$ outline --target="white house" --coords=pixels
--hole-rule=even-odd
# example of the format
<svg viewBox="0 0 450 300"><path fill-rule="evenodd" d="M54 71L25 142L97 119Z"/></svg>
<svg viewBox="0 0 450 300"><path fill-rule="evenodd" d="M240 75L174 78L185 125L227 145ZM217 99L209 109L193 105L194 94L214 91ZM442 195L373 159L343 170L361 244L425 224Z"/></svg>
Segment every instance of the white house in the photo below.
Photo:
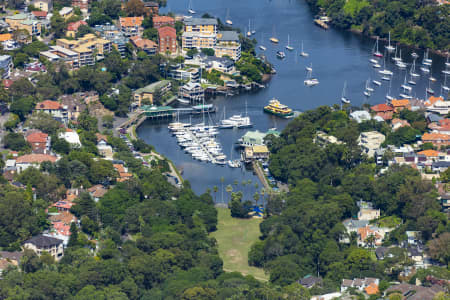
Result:
<svg viewBox="0 0 450 300"><path fill-rule="evenodd" d="M79 136L76 132L70 129L66 129L66 131L62 133L59 134L59 138L66 140L72 147L81 147L81 144Z"/></svg>

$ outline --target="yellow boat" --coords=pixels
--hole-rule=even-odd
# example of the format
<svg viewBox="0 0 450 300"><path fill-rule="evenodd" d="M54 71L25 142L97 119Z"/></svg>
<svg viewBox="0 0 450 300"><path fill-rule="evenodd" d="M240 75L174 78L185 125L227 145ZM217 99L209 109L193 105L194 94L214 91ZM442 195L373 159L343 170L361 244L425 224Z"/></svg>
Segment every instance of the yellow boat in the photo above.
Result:
<svg viewBox="0 0 450 300"><path fill-rule="evenodd" d="M277 38L273 37L269 39L271 40L270 41L273 43L279 43L279 40Z"/></svg>
<svg viewBox="0 0 450 300"><path fill-rule="evenodd" d="M270 99L269 105L265 106L263 111L283 118L288 118L293 116L294 114L293 110L287 106L282 104L276 99L275 98L271 100Z"/></svg>

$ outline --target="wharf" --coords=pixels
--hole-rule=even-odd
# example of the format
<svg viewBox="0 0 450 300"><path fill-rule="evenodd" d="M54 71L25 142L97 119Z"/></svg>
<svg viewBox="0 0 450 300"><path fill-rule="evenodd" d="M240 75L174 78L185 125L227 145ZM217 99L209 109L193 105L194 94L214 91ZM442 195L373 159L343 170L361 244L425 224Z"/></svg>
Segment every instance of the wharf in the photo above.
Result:
<svg viewBox="0 0 450 300"><path fill-rule="evenodd" d="M314 22L316 25L322 28L327 30L328 28L329 30L329 26L324 21L319 19L315 19Z"/></svg>

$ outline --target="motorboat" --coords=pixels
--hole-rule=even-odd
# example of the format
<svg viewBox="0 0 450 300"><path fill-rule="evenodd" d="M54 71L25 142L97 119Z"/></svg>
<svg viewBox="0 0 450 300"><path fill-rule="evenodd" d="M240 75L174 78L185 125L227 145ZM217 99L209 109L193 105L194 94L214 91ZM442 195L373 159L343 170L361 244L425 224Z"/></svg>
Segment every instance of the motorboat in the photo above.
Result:
<svg viewBox="0 0 450 300"><path fill-rule="evenodd" d="M429 88L426 88L426 92L429 94L434 95L435 92L434 91L431 87L427 87Z"/></svg>
<svg viewBox="0 0 450 300"><path fill-rule="evenodd" d="M262 45L260 45L259 48L260 50L265 51L266 51L266 47L265 47Z"/></svg>
<svg viewBox="0 0 450 300"><path fill-rule="evenodd" d="M307 77L304 81L304 83L306 86L310 86L311 87L319 84L319 80L317 78L313 78L312 75L312 71L313 70L309 71L308 70Z"/></svg>
<svg viewBox="0 0 450 300"><path fill-rule="evenodd" d="M373 67L376 68L381 68L381 65L379 64L373 64Z"/></svg>
<svg viewBox="0 0 450 300"><path fill-rule="evenodd" d="M281 59L284 59L286 56L284 52L282 51L277 51L276 56Z"/></svg>
<svg viewBox="0 0 450 300"><path fill-rule="evenodd" d="M378 86L381 86L383 84L381 82L376 80L372 80L373 83Z"/></svg>

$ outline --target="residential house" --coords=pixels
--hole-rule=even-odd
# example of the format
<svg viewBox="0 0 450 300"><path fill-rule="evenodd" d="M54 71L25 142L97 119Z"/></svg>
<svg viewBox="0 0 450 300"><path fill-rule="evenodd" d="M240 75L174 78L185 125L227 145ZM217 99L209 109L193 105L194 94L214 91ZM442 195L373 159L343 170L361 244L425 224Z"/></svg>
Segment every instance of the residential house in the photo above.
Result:
<svg viewBox="0 0 450 300"><path fill-rule="evenodd" d="M402 99L396 100L398 99L393 99L392 101L391 99L391 104L394 110L394 112L398 113L399 112L404 109L411 109L411 104L409 100L407 99Z"/></svg>
<svg viewBox="0 0 450 300"><path fill-rule="evenodd" d="M13 67L13 63L12 58L10 55L0 55L0 66L1 78L4 79L9 78L11 74L11 71Z"/></svg>
<svg viewBox="0 0 450 300"><path fill-rule="evenodd" d="M9 26L12 30L25 30L32 36L40 36L42 27L42 25L41 21L34 19L29 15L27 14L20 13L11 16L7 16L5 17L5 21Z"/></svg>
<svg viewBox="0 0 450 300"><path fill-rule="evenodd" d="M65 248L68 244L71 235L70 228L72 223L77 222L77 218L72 214L68 211L64 211L57 213L49 213L48 219L52 225L51 229L46 233L43 234L46 236L57 238L63 241L63 245Z"/></svg>
<svg viewBox="0 0 450 300"><path fill-rule="evenodd" d="M201 71L199 68L195 67L186 67L185 68L183 64L178 64L178 66L171 67L169 71L168 76L176 80L182 81L186 81L194 83L196 83L200 82Z"/></svg>
<svg viewBox="0 0 450 300"><path fill-rule="evenodd" d="M68 19L74 15L73 8L71 7L63 7L63 8L59 10L59 15L67 21Z"/></svg>
<svg viewBox="0 0 450 300"><path fill-rule="evenodd" d="M166 80L161 80L163 81L156 82L134 91L133 96L134 101L137 102L139 107L142 105L142 101L144 100L148 100L152 105L154 101L153 96L156 90L160 90L158 91L163 95L170 91L171 87L171 82Z"/></svg>
<svg viewBox="0 0 450 300"><path fill-rule="evenodd" d="M210 72L211 70L215 70L223 73L232 74L236 72L235 65L234 61L226 57L222 57L210 56L205 61L205 68L207 72Z"/></svg>
<svg viewBox="0 0 450 300"><path fill-rule="evenodd" d="M113 164L113 166L117 172L118 172L119 176L117 179L118 182L122 182L127 180L131 178L133 175L130 173L129 173L127 168L122 164Z"/></svg>
<svg viewBox="0 0 450 300"><path fill-rule="evenodd" d="M241 56L241 45L237 31L220 31L217 35L217 40L216 44L214 48L216 57L220 57L227 56L235 61L239 60Z"/></svg>
<svg viewBox="0 0 450 300"><path fill-rule="evenodd" d="M419 231L406 231L407 240L407 244L409 245L413 245L415 246L419 244L421 240L421 232Z"/></svg>
<svg viewBox="0 0 450 300"><path fill-rule="evenodd" d="M19 267L20 261L23 255L23 252L16 252L0 251L0 278L1 280L2 273L6 270L11 267Z"/></svg>
<svg viewBox="0 0 450 300"><path fill-rule="evenodd" d="M422 142L425 143L431 143L435 146L437 147L450 145L450 135L437 133L424 133L422 136Z"/></svg>
<svg viewBox="0 0 450 300"><path fill-rule="evenodd" d="M158 28L159 51L161 53L175 53L177 50L177 39L176 32L175 28L167 26L166 26Z"/></svg>
<svg viewBox="0 0 450 300"><path fill-rule="evenodd" d="M429 161L435 161L437 160L444 155L444 154L440 152L435 150L429 149L430 150L425 150L417 152L418 155L425 155Z"/></svg>
<svg viewBox="0 0 450 300"><path fill-rule="evenodd" d="M34 17L35 18L41 20L45 20L47 18L48 14L48 12L44 11L32 11L31 13Z"/></svg>
<svg viewBox="0 0 450 300"><path fill-rule="evenodd" d="M140 36L134 36L130 38L130 42L137 48L145 52L149 55L153 55L157 53L158 51L158 45L154 42L151 40L139 37Z"/></svg>
<svg viewBox="0 0 450 300"><path fill-rule="evenodd" d="M66 35L68 37L75 38L76 36L76 34L80 26L85 25L83 26L87 26L87 24L84 20L80 20L78 21L69 23L67 26L67 30Z"/></svg>
<svg viewBox="0 0 450 300"><path fill-rule="evenodd" d="M438 101L444 101L444 98L440 96L441 97L431 96L424 102L425 107L429 107L431 106Z"/></svg>
<svg viewBox="0 0 450 300"><path fill-rule="evenodd" d="M26 138L27 142L31 145L32 151L33 153L44 154L49 154L50 152L51 139L48 134L40 132L34 132L26 136Z"/></svg>
<svg viewBox="0 0 450 300"><path fill-rule="evenodd" d="M8 51L12 51L17 49L21 47L20 46L13 38L12 34L10 33L6 33L4 34L0 34L0 42L3 48L3 50Z"/></svg>
<svg viewBox="0 0 450 300"><path fill-rule="evenodd" d="M77 94L63 95L58 99L64 107L67 107L68 115L68 119L72 121L76 121L83 110L84 111L86 109L88 102L88 101L84 100L89 97L89 93L75 93ZM94 94L98 97L97 93Z"/></svg>
<svg viewBox="0 0 450 300"><path fill-rule="evenodd" d="M365 277L367 278L356 278L352 280L348 279L343 279L341 285L341 292L347 291L350 288L354 288L362 292L363 292L365 288L374 284L378 287L380 280L377 278L369 278Z"/></svg>
<svg viewBox="0 0 450 300"><path fill-rule="evenodd" d="M437 133L446 134L450 135L450 119L446 118L447 119L442 119L437 122L430 123L428 126L428 128L432 130L432 132Z"/></svg>
<svg viewBox="0 0 450 300"><path fill-rule="evenodd" d="M409 258L414 261L415 265L419 266L423 266L424 260L424 256L420 248L418 247L408 247L407 249L407 253Z"/></svg>
<svg viewBox="0 0 450 300"><path fill-rule="evenodd" d="M34 7L39 9L48 13L52 11L53 9L53 1L51 0L32 0L31 3Z"/></svg>
<svg viewBox="0 0 450 300"><path fill-rule="evenodd" d="M217 33L218 23L216 19L212 18L191 18L184 21L184 31L182 37L182 46L183 50L186 50L195 48L199 49L208 48L214 49L217 39Z"/></svg>
<svg viewBox="0 0 450 300"><path fill-rule="evenodd" d="M112 24L112 25L108 23L107 24L101 25L95 25L94 29L97 35L111 42L114 47L118 50L121 55L122 58L126 57L125 56L125 52L127 51L127 46L126 46L129 40L129 38L122 33L119 29L119 28Z"/></svg>
<svg viewBox="0 0 450 300"><path fill-rule="evenodd" d="M371 120L372 119L370 113L364 110L359 110L361 111L354 111L351 113L350 114L350 118L354 120L358 123L362 123L362 122Z"/></svg>
<svg viewBox="0 0 450 300"><path fill-rule="evenodd" d="M342 293L338 292L332 292L334 293L330 293L321 295L317 295L311 296L311 300L331 300L340 299L340 298L342 295Z"/></svg>
<svg viewBox="0 0 450 300"><path fill-rule="evenodd" d="M394 118L391 122L391 129L394 131L402 127L410 126L410 125L408 121L396 118Z"/></svg>
<svg viewBox="0 0 450 300"><path fill-rule="evenodd" d="M49 253L57 262L63 257L64 251L63 245L63 241L59 239L42 235L38 235L26 240L23 244L23 249L29 249L34 251L39 257L44 252Z"/></svg>
<svg viewBox="0 0 450 300"><path fill-rule="evenodd" d="M83 14L83 15L87 15L89 10L89 0L72 0L72 4L71 6L75 8L76 7L80 8L80 9Z"/></svg>
<svg viewBox="0 0 450 300"><path fill-rule="evenodd" d="M70 211L71 207L75 204L71 201L60 200L55 203L51 205L51 207L55 207L58 211L59 212L66 212Z"/></svg>
<svg viewBox="0 0 450 300"><path fill-rule="evenodd" d="M203 102L205 98L205 94L204 90L200 84L198 83L188 82L188 83L184 85L179 87L178 95L178 99L182 101L189 101L189 103L199 103Z"/></svg>
<svg viewBox="0 0 450 300"><path fill-rule="evenodd" d="M101 185L99 184L100 185L95 185L88 189L88 191L91 196L94 200L96 202L97 202L105 195L108 190Z"/></svg>
<svg viewBox="0 0 450 300"><path fill-rule="evenodd" d="M313 140L314 143L322 147L324 147L329 144L343 144L343 142L339 140L335 137L331 135L329 135L322 131L318 131L316 134L315 138Z"/></svg>
<svg viewBox="0 0 450 300"><path fill-rule="evenodd" d="M431 168L433 172L442 173L446 171L449 166L450 168L450 161L435 161L433 162L432 163Z"/></svg>
<svg viewBox="0 0 450 300"><path fill-rule="evenodd" d="M99 152L99 154L107 159L112 160L113 158L113 150L111 146L107 144L107 141L102 139L97 143L97 148Z"/></svg>
<svg viewBox="0 0 450 300"><path fill-rule="evenodd" d="M359 209L360 207L358 214L358 220L367 220L369 221L377 219L380 217L380 210L378 209L374 209L371 203L369 202L359 201L358 203Z"/></svg>
<svg viewBox="0 0 450 300"><path fill-rule="evenodd" d="M160 27L169 26L174 27L175 23L175 19L169 16L164 16L154 15L152 19L153 21L153 27L157 29L162 28Z"/></svg>
<svg viewBox="0 0 450 300"><path fill-rule="evenodd" d="M440 292L445 292L445 289L438 285L433 285L430 287L421 286L413 285L405 283L400 283L402 284L397 284L390 287L385 291L385 296L394 293L398 293L402 295L403 299L408 300L433 300L436 294Z"/></svg>
<svg viewBox="0 0 450 300"><path fill-rule="evenodd" d="M68 122L68 117L67 108L62 106L59 102L50 100L44 100L44 101L37 103L35 107L35 111L42 112L50 114L53 118L65 124Z"/></svg>
<svg viewBox="0 0 450 300"><path fill-rule="evenodd" d="M38 169L39 169L41 163L45 161L48 161L53 163L57 161L58 157L52 155L46 154L38 154L32 153L34 154L28 154L20 156L16 159L16 167L17 173L19 173L25 170L30 167L34 167Z"/></svg>
<svg viewBox="0 0 450 300"><path fill-rule="evenodd" d="M77 132L71 129L66 129L65 132L60 132L58 137L61 139L63 139L67 142L73 147L81 147L81 144L79 136Z"/></svg>
<svg viewBox="0 0 450 300"><path fill-rule="evenodd" d="M144 18L145 17L139 16L141 17L120 17L119 20L119 28L122 33L126 36L128 37L135 36L141 36L143 32L142 22Z"/></svg>
<svg viewBox="0 0 450 300"><path fill-rule="evenodd" d="M358 139L358 143L361 147L364 153L366 153L369 157L373 157L375 152L381 145L385 140L385 136L383 134L376 131L373 131L369 132L362 132L359 137Z"/></svg>
<svg viewBox="0 0 450 300"><path fill-rule="evenodd" d="M306 275L306 276L298 280L297 282L304 287L309 289L315 286L321 286L323 282L323 280L321 277L317 277L310 275Z"/></svg>
<svg viewBox="0 0 450 300"><path fill-rule="evenodd" d="M357 234L357 242L358 246L363 247L367 247L380 246L384 237L384 232L377 228L379 227L366 225L365 227L359 228L358 227ZM373 242L369 242L369 237L373 237Z"/></svg>
<svg viewBox="0 0 450 300"><path fill-rule="evenodd" d="M151 1L143 1L144 5L144 7L149 11L147 12L151 15L158 15L159 11L159 4L157 2Z"/></svg>
<svg viewBox="0 0 450 300"><path fill-rule="evenodd" d="M394 110L394 108L390 105L383 103L379 104L378 104L371 107L371 110L376 113L377 113L384 112L382 113L389 112L393 112Z"/></svg>

